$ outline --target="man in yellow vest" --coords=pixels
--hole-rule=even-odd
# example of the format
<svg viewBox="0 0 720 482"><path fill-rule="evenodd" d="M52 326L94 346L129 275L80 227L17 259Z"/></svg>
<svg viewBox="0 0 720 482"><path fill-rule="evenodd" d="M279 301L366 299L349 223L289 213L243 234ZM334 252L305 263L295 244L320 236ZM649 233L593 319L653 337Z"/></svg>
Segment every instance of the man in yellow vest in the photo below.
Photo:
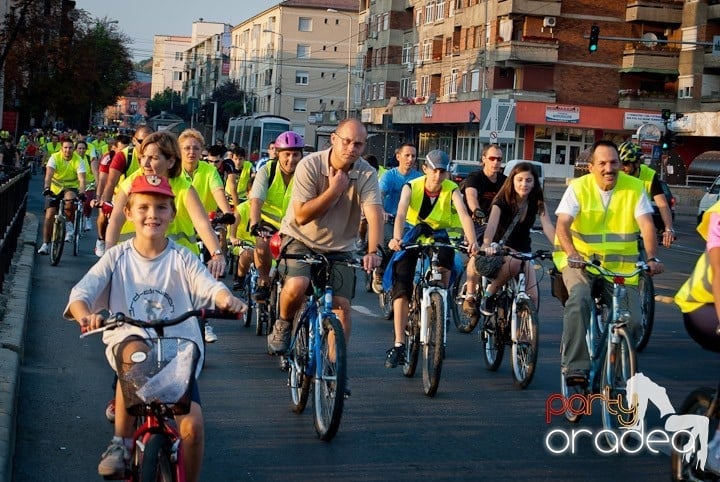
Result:
<svg viewBox="0 0 720 482"><path fill-rule="evenodd" d="M256 238L254 254L256 267L258 271L258 287L255 297L257 301L264 302L269 296L269 274L272 260L268 240L269 235L280 229L280 224L289 204L295 169L302 156L304 141L300 135L292 131L286 131L279 135L274 144L277 150L278 160L269 160L257 173L249 196L250 206L250 220L251 232Z"/></svg>
<svg viewBox="0 0 720 482"><path fill-rule="evenodd" d="M81 201L85 201L85 189L86 173L84 164L79 156L74 152L74 144L69 138L61 142L61 150L50 156L47 163L46 168L43 194L46 198L45 207L45 217L43 227L43 243L38 250L38 254L48 254L53 222L60 204L60 199L64 199L63 206L66 218L66 236L65 241L70 241L74 234L74 223L75 213L72 202L78 197Z"/></svg>
<svg viewBox="0 0 720 482"><path fill-rule="evenodd" d="M669 248L675 239L675 235L671 210L656 171L641 162L643 156L641 147L633 142L627 141L618 146L619 155L623 170L627 174L641 180L649 197L654 201L658 209L664 225L664 229L662 237L662 242L665 247Z"/></svg>
<svg viewBox="0 0 720 482"><path fill-rule="evenodd" d="M651 274L662 273L663 266L657 256L657 241L651 206L642 182L621 172L618 149L612 141L600 140L591 147L589 173L573 181L565 192L556 210L557 220L555 242L554 263L560 271L569 294L564 310L561 365L568 385L587 385L590 360L585 339L591 308L591 276L584 269L585 263L596 258L608 269L615 272L626 273L633 271L639 255L637 237L640 232L645 242ZM626 280L627 300L620 300L630 312L629 331L632 343L638 329L640 309L636 277ZM605 292L608 296L612 286L605 280Z"/></svg>

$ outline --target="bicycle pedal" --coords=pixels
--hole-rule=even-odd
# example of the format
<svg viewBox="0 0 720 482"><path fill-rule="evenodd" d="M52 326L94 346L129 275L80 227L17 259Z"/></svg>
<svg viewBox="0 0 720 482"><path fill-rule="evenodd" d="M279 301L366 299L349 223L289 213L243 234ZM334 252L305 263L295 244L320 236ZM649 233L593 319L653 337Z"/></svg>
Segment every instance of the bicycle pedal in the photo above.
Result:
<svg viewBox="0 0 720 482"><path fill-rule="evenodd" d="M290 369L290 362L288 358L284 356L280 356L279 366L282 371L289 371Z"/></svg>

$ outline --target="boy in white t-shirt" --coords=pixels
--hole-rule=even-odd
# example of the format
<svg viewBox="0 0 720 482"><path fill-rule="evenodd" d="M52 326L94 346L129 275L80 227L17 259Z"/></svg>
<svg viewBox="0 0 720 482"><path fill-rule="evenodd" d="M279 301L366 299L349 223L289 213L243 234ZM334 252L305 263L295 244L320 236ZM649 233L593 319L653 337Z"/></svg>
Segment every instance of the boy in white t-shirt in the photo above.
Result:
<svg viewBox="0 0 720 482"><path fill-rule="evenodd" d="M223 283L216 281L197 256L167 238L166 232L175 215L174 195L166 178L152 175L137 177L132 184L124 211L129 221L135 225L135 237L108 250L105 254L72 289L64 317L78 321L83 330L101 327L105 320L98 310L107 309L112 313L123 312L133 318L150 320L171 318L189 310L211 307L232 312L245 312L247 307L243 301L233 296ZM116 394L115 436L102 457L97 471L103 476L124 475L133 433L133 418L127 413L119 383ZM184 443L186 481L198 481L204 446L204 428L199 393L195 384L190 411L187 415L175 417ZM106 356L111 366L115 369L113 346L131 336L146 338L154 336L153 331L125 325L104 333L103 340L106 345ZM198 367L202 367L204 349L201 331L196 318L190 318L184 322L164 329L164 336L188 338L194 341L202 352Z"/></svg>

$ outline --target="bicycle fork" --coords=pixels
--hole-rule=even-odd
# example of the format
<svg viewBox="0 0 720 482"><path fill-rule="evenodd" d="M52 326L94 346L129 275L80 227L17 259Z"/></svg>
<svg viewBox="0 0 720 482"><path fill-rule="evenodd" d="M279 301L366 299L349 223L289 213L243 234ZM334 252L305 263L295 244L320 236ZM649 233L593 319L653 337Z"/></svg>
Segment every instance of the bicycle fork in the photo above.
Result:
<svg viewBox="0 0 720 482"><path fill-rule="evenodd" d="M431 293L440 293L443 305L443 324L446 325L447 319L447 290L439 287L430 287L424 289L423 292L421 305L420 328L420 344L428 344L428 310L430 306ZM443 338L442 342L444 347L446 343L447 325L443 331Z"/></svg>

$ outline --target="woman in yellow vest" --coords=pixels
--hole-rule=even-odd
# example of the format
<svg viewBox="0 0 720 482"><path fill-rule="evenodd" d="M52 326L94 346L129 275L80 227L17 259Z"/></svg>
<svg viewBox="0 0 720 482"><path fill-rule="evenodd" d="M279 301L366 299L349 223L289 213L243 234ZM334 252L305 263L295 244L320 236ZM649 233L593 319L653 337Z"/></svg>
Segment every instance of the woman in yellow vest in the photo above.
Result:
<svg viewBox="0 0 720 482"><path fill-rule="evenodd" d="M720 352L720 302L715 300L720 300L720 276L715 275L716 271L720 273L720 202L717 202L705 213L697 230L706 241L706 248L704 253L700 256L690 277L682 286L674 298L676 303L682 311L684 324L687 331L696 342L705 349L716 352ZM719 426L708 445L708 454L704 470L720 476L720 428Z"/></svg>
<svg viewBox="0 0 720 482"><path fill-rule="evenodd" d="M497 243L504 238L504 247L523 253L532 252L530 231L539 215L544 234L550 243L554 242L555 229L545 205L543 192L538 178L530 163L518 163L513 168L492 203L487 225L484 233L482 246L487 254L494 254ZM504 262L497 275L488 286L479 310L487 316L492 315L494 298L495 293L513 277L519 273L521 261L505 255ZM535 306L539 306L537 283L532 263L526 263L525 273L527 291Z"/></svg>
<svg viewBox="0 0 720 482"><path fill-rule="evenodd" d="M217 237L210 223L206 212L197 193L190 183L182 174L181 155L177 137L169 131L161 131L146 135L139 150L141 167L120 183L113 199L113 208L106 234L106 250L118 243L121 234L133 233L133 226L126 222L123 209L127 201L127 194L134 178L140 175L155 175L167 177L175 195L177 211L175 218L168 228L167 236L196 254L200 253L196 244L195 231L213 256L208 263L208 268L215 277L219 277L225 269L225 260Z"/></svg>
<svg viewBox="0 0 720 482"><path fill-rule="evenodd" d="M438 240L448 240L447 229L461 226L473 255L478 249L473 222L466 208L457 184L448 179L448 169L450 160L447 154L440 150L433 150L427 154L422 170L425 175L411 181L402 188L394 226L393 236L388 245L395 253L385 272L385 280L392 278L392 287L394 318L394 345L387 352L385 364L386 368L392 368L405 363L404 333L409 311L409 302L413 287L413 281L418 255L416 251L402 251L402 244L411 242L416 233L421 232ZM454 264L454 251L449 248L440 248L438 256L438 261L441 268L443 285L448 286L451 270ZM413 228L409 233L405 233L406 223Z"/></svg>

